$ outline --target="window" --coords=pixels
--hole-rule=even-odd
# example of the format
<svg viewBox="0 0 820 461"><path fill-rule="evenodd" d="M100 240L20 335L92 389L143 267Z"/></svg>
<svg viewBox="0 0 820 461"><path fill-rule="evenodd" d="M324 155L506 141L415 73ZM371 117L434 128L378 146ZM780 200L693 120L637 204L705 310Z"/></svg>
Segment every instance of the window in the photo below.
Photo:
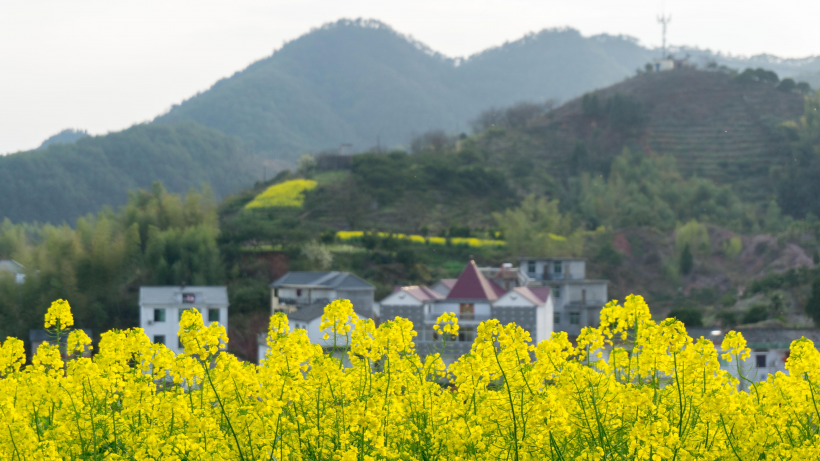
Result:
<svg viewBox="0 0 820 461"><path fill-rule="evenodd" d="M301 297L302 295L302 291L301 289L297 289L296 292L297 297Z"/></svg>
<svg viewBox="0 0 820 461"><path fill-rule="evenodd" d="M183 319L182 318L183 312L187 311L188 309L179 309L179 320ZM191 310L199 312L198 311L198 310L194 308L195 309L190 309Z"/></svg>
<svg viewBox="0 0 820 461"><path fill-rule="evenodd" d="M154 322L165 322L166 320L166 310L164 309L154 309L154 314L153 318Z"/></svg>
<svg viewBox="0 0 820 461"><path fill-rule="evenodd" d="M561 296L561 291L560 287L553 287L553 293L555 298L560 298Z"/></svg>
<svg viewBox="0 0 820 461"><path fill-rule="evenodd" d="M558 312L554 313L554 320L553 318L554 324L560 324L560 313L556 313Z"/></svg>
<svg viewBox="0 0 820 461"><path fill-rule="evenodd" d="M209 309L208 312L208 321L211 322L219 322L220 320L220 310L218 309Z"/></svg>
<svg viewBox="0 0 820 461"><path fill-rule="evenodd" d="M459 307L459 318L464 319L474 319L474 304L470 303L461 303Z"/></svg>
<svg viewBox="0 0 820 461"><path fill-rule="evenodd" d="M181 337L178 336L177 339L177 346L180 350L184 349L183 345L181 341Z"/></svg>
<svg viewBox="0 0 820 461"><path fill-rule="evenodd" d="M528 261L528 272L530 273L534 273L536 272L536 268L535 261Z"/></svg>
<svg viewBox="0 0 820 461"><path fill-rule="evenodd" d="M153 342L157 344L165 344L165 336L163 335L155 335L153 339Z"/></svg>
<svg viewBox="0 0 820 461"><path fill-rule="evenodd" d="M569 314L570 318L570 324L575 325L581 324L580 323L580 313L574 312Z"/></svg>
<svg viewBox="0 0 820 461"><path fill-rule="evenodd" d="M560 262L555 262L554 264L554 268L553 272L557 274L563 273L562 272L562 263Z"/></svg>
<svg viewBox="0 0 820 461"><path fill-rule="evenodd" d="M191 304L196 302L196 298L195 294L191 293L183 293L182 296L182 302L187 304Z"/></svg>
<svg viewBox="0 0 820 461"><path fill-rule="evenodd" d="M758 354L760 355L756 355L756 366L759 368L763 368L767 366L766 363L766 355L764 354Z"/></svg>

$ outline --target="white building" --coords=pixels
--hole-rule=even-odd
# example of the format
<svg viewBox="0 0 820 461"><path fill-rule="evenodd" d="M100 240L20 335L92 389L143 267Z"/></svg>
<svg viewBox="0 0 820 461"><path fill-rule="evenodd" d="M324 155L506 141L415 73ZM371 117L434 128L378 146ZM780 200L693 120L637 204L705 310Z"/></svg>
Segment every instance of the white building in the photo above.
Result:
<svg viewBox="0 0 820 461"><path fill-rule="evenodd" d="M752 352L745 362L741 362L744 375L750 380L756 382L764 381L769 375L781 372L788 374L785 365L790 353L790 347L792 342L803 337L811 340L816 346L820 345L820 330L814 329L756 328L741 328L734 329L741 333ZM694 340L702 337L713 342L720 356L726 352L720 348L726 332L719 329L699 328L687 328L687 332ZM721 368L738 378L737 361L728 362L719 357ZM748 383L742 381L739 387L744 390L749 387Z"/></svg>
<svg viewBox="0 0 820 461"><path fill-rule="evenodd" d="M288 306L294 306L298 309L311 306L317 303L324 303L323 306L337 299L346 299L350 300L356 313L359 317L370 318L374 317L374 297L375 287L369 283L353 274L345 272L329 271L325 272L289 272L271 284L271 312L282 309L281 305Z"/></svg>
<svg viewBox="0 0 820 461"><path fill-rule="evenodd" d="M600 310L608 300L608 281L586 279L585 260L576 258L519 258L519 270L530 278L529 286L547 286L551 288L554 301L554 316L553 323L555 331L565 331L570 336L577 336L582 328L588 326L597 326L600 319Z"/></svg>
<svg viewBox="0 0 820 461"><path fill-rule="evenodd" d="M13 260L0 260L0 272L6 272L10 273L14 276L16 284L23 284L25 280L25 268L19 263Z"/></svg>
<svg viewBox="0 0 820 461"><path fill-rule="evenodd" d="M470 261L458 279L452 284L437 284L436 289L416 286L398 288L380 302L383 321L399 316L411 320L418 334L416 342L418 352L422 355L439 347L441 340L432 328L438 317L445 313L454 313L458 319L459 331L457 338L448 339L446 356L451 359L469 352L479 324L490 319L498 319L502 324L515 323L529 332L533 341L537 342L549 338L552 332L553 304L550 287L515 287L508 291L492 280L488 280L474 261ZM448 287L446 295L437 290Z"/></svg>
<svg viewBox="0 0 820 461"><path fill-rule="evenodd" d="M209 325L215 321L227 329L228 325L228 295L226 286L149 286L140 288L139 302L140 316L140 326L150 338L152 342L164 344L176 353L183 352L179 339L179 322L184 310L195 309L202 315L204 324Z"/></svg>

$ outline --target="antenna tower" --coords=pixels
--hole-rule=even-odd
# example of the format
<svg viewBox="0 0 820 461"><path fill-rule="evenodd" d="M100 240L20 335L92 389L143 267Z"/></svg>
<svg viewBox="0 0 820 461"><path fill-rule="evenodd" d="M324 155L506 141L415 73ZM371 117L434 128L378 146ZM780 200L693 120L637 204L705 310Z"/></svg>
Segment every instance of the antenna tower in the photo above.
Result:
<svg viewBox="0 0 820 461"><path fill-rule="evenodd" d="M657 16L657 20L662 26L662 59L667 59L666 46L666 36L667 26L671 21L671 15L667 16L663 15Z"/></svg>

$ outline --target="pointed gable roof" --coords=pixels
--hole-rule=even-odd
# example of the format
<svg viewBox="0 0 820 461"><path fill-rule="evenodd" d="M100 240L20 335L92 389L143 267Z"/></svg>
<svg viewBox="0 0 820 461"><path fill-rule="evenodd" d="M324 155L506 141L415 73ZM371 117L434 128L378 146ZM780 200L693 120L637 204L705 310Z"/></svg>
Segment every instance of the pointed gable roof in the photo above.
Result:
<svg viewBox="0 0 820 461"><path fill-rule="evenodd" d="M481 273L475 262L471 260L459 277L447 297L447 299L472 299L493 301L497 300L499 296L506 292L501 287L487 280Z"/></svg>

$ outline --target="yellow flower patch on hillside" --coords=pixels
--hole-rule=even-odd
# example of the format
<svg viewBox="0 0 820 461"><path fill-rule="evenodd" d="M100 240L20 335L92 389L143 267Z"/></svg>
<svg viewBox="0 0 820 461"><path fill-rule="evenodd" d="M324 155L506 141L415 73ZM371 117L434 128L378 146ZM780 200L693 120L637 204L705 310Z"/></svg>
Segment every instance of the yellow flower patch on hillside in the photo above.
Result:
<svg viewBox="0 0 820 461"><path fill-rule="evenodd" d="M375 234L381 238L386 238L391 237L404 240L408 240L414 243L428 243L434 245L446 245L447 239L443 237L424 237L420 235L408 235L400 233L393 234L384 232L380 232ZM454 237L450 239L450 243L457 246L461 245L478 248L479 247L502 247L506 245L506 241L498 240L471 238ZM364 231L339 231L336 235L340 241L348 241L360 239L364 236Z"/></svg>
<svg viewBox="0 0 820 461"><path fill-rule="evenodd" d="M265 191L258 195L244 207L249 209L256 208L283 207L302 207L304 200L304 193L315 188L318 184L316 181L303 179L296 179L270 186Z"/></svg>

